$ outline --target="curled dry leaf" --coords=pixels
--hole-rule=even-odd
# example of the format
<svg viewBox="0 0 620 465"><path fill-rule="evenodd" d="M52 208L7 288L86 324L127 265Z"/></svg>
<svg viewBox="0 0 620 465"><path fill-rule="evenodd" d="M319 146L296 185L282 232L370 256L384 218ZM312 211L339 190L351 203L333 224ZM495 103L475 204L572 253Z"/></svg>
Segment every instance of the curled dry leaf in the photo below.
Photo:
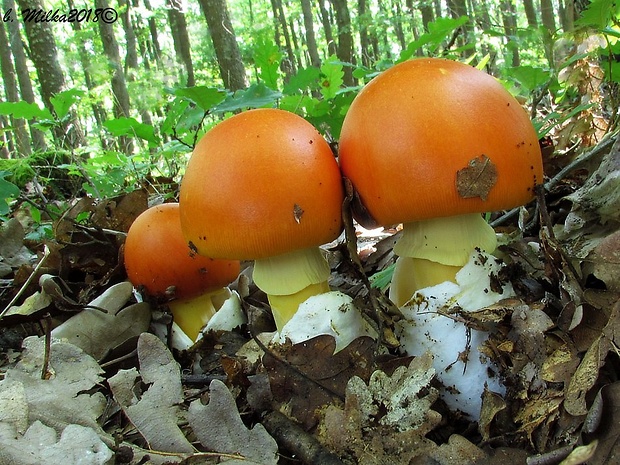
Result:
<svg viewBox="0 0 620 465"><path fill-rule="evenodd" d="M114 348L133 337L137 337L148 329L151 318L151 310L149 305L143 302L125 307L132 293L132 285L128 282L123 282L110 287L98 297L89 303L88 307L67 320L52 331L54 337L65 340L77 346L98 360L100 360Z"/></svg>

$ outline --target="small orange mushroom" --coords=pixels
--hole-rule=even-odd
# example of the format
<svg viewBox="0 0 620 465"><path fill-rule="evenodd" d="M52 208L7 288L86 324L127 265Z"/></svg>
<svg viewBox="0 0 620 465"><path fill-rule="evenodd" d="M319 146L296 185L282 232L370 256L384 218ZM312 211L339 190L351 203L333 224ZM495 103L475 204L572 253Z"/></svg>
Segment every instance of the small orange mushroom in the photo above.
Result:
<svg viewBox="0 0 620 465"><path fill-rule="evenodd" d="M236 279L240 271L240 264L237 260L213 259L198 255L189 249L182 233L181 228L178 203L166 203L149 208L137 217L128 231L124 251L124 260L128 278L135 287L144 289L149 295L167 301L176 323L192 340L196 340L200 331L214 314L228 294L224 287Z"/></svg>
<svg viewBox="0 0 620 465"><path fill-rule="evenodd" d="M476 247L491 253L496 247L495 233L479 214L523 205L533 199L535 187L543 181L542 160L536 132L527 114L514 97L493 77L466 64L438 58L424 58L403 62L378 75L355 98L344 120L339 145L339 160L343 175L351 181L362 204L355 218L362 224L390 225L404 223L403 236L393 250L399 255L389 294L396 304L403 305L417 289L454 279L456 272L465 264Z"/></svg>
<svg viewBox="0 0 620 465"><path fill-rule="evenodd" d="M278 330L286 323L308 297L329 291L328 280L330 269L319 246L337 238L342 230L341 208L343 193L340 171L329 145L313 126L298 115L278 109L257 109L244 112L222 121L205 134L196 146L186 169L180 192L181 223L186 240L197 253L217 258L225 257L243 260L255 260L253 276L255 283L268 295Z"/></svg>

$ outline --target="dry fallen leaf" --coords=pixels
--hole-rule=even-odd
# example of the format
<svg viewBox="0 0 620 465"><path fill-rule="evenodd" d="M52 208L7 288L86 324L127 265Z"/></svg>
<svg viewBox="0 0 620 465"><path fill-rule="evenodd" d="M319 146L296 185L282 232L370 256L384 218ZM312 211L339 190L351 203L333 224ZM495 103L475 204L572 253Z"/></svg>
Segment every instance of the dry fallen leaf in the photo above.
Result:
<svg viewBox="0 0 620 465"><path fill-rule="evenodd" d="M110 387L115 398L129 419L148 443L151 448L161 452L178 453L191 453L195 450L178 426L182 418L179 406L184 400L179 366L163 343L155 336L149 333L143 333L138 340L138 354L141 380L149 387L141 395L139 399L135 399L136 375L135 369L127 370L122 370L108 380Z"/></svg>
<svg viewBox="0 0 620 465"><path fill-rule="evenodd" d="M88 307L70 318L52 331L52 335L57 338L63 339L77 346L98 360L100 360L111 350L127 340L138 336L148 329L151 318L151 310L149 305L143 302L125 307L132 293L132 285L128 282L121 282L109 288L98 297L89 303Z"/></svg>
<svg viewBox="0 0 620 465"><path fill-rule="evenodd" d="M277 463L278 445L261 424L257 424L251 430L246 427L240 417L234 398L224 383L218 380L213 380L209 387L209 403L205 406L198 399L190 404L187 417L189 423L201 444L208 449L217 453L242 455L243 459L223 458L221 463L234 464L250 464L273 465Z"/></svg>
<svg viewBox="0 0 620 465"><path fill-rule="evenodd" d="M469 198L478 197L485 201L493 186L497 183L497 171L495 166L488 156L483 154L469 161L468 166L457 171L456 180L456 186L459 196L463 198Z"/></svg>
<svg viewBox="0 0 620 465"><path fill-rule="evenodd" d="M99 437L93 429L77 425L68 425L62 432L59 439L56 431L37 420L28 429L23 436L11 429L10 425L0 422L0 463L14 465L39 465L44 463L55 464L103 465L110 463L113 453Z"/></svg>
<svg viewBox="0 0 620 465"><path fill-rule="evenodd" d="M91 428L99 434L104 434L97 421L105 407L105 400L102 394L98 392L93 393L89 392L102 381L102 370L93 358L84 353L78 348L68 343L53 341L51 346L48 370L52 375L47 379L41 379L41 375L45 356L45 338L30 337L24 340L24 350L20 360L15 367L8 369L0 385L0 391L5 392L8 388L14 392L23 392L27 407L27 420L29 424L37 420L61 433L67 425L76 424ZM10 403L1 403L0 407L0 419L6 415L1 413L13 407ZM21 426L15 429L21 430Z"/></svg>

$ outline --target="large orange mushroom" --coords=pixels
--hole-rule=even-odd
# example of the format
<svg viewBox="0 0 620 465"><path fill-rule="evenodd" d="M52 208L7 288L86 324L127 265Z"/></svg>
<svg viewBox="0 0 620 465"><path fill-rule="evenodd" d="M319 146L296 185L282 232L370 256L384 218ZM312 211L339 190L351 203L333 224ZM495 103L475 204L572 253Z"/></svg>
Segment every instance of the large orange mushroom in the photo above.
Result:
<svg viewBox="0 0 620 465"><path fill-rule="evenodd" d="M351 181L358 194L364 214L355 216L362 225L368 217L380 225L404 224L402 237L394 248L398 258L389 295L398 306L405 304L416 290L448 280L452 282L475 248L491 253L496 247L495 232L482 218L481 213L506 209L525 204L534 198L536 185L543 181L542 160L536 132L527 114L517 101L495 78L471 66L446 59L424 58L400 63L374 78L355 98L344 120L339 146L339 158L343 175Z"/></svg>
<svg viewBox="0 0 620 465"><path fill-rule="evenodd" d="M182 234L178 203L165 203L148 209L138 216L129 229L124 248L124 261L128 277L134 286L143 290L153 297L167 301L175 322L192 340L196 340L198 334L228 296L228 292L224 287L236 279L240 271L240 261L223 259L213 259L195 254L189 248Z"/></svg>
<svg viewBox="0 0 620 465"><path fill-rule="evenodd" d="M343 193L340 171L329 145L313 126L298 115L280 109L257 109L240 113L221 122L206 133L197 144L187 166L180 192L181 224L187 242L193 250L202 255L255 261L253 275L255 284L267 294L277 327L281 329L297 310L299 304L311 296L329 291L328 281L330 268L319 246L337 238L342 230L341 208Z"/></svg>

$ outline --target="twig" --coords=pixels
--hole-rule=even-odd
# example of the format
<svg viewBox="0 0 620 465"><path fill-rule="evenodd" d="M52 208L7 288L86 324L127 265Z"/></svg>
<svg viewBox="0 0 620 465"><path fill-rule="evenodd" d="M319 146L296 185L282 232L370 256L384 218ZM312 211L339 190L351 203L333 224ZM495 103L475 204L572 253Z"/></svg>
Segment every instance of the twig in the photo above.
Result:
<svg viewBox="0 0 620 465"><path fill-rule="evenodd" d="M270 434L276 439L277 443L293 454L305 464L340 465L345 465L337 456L324 448L315 437L305 431L295 423L287 418L284 414L276 411L272 411L263 418L261 423Z"/></svg>
<svg viewBox="0 0 620 465"><path fill-rule="evenodd" d="M611 146L617 139L619 132L615 130L615 132L607 134L597 145L574 160L557 173L556 175L544 184L544 189L548 192L554 187L572 171L584 163L590 160ZM499 226L518 214L520 207L513 208L489 224L493 227Z"/></svg>
<svg viewBox="0 0 620 465"><path fill-rule="evenodd" d="M45 245L44 250L43 256L39 262L35 267L29 277L17 293L13 298L7 305L0 314L0 320L7 312L17 301L25 291L35 278L39 270L43 265L50 253L50 251L47 245Z"/></svg>
<svg viewBox="0 0 620 465"><path fill-rule="evenodd" d="M49 370L49 364L51 352L51 316L48 312L44 317L42 321L42 325L44 329L45 335L45 343L44 358L41 373L41 379L45 380L49 379L51 374Z"/></svg>

